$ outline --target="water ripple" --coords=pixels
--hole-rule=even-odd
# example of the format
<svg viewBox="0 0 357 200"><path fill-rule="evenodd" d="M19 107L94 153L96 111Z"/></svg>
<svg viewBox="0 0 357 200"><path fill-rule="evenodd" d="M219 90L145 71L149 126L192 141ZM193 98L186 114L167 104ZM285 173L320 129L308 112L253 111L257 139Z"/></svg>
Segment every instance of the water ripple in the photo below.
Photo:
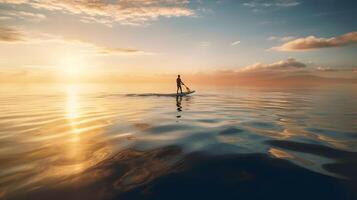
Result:
<svg viewBox="0 0 357 200"><path fill-rule="evenodd" d="M36 191L42 188L72 185L99 182L120 193L132 191L171 173L174 169L178 171L190 171L187 161L195 158L192 162L201 159L194 156L198 151L206 156L247 155L234 161L240 163L240 159L251 161L253 166L261 160L272 173L276 173L273 163L284 160L283 164L291 167L289 163L294 163L294 169L299 172L306 170L325 180L324 176L342 179L356 179L355 175L357 144L357 109L352 98L356 99L356 94L344 89L338 92L342 99L350 99L345 101L336 101L330 92L306 90L281 90L238 89L233 92L206 93L198 91L195 96L174 98L163 95L132 94L118 93L117 91L84 93L71 88L60 94L2 94L0 100L0 192L0 196L11 196L17 193L24 194L29 191ZM255 174L241 172L237 175L230 176L239 176L238 180L250 180ZM216 171L223 172L230 167L226 165ZM225 162L231 162L225 158L218 157ZM295 165L305 169L295 168ZM208 163L212 161L203 160Z"/></svg>

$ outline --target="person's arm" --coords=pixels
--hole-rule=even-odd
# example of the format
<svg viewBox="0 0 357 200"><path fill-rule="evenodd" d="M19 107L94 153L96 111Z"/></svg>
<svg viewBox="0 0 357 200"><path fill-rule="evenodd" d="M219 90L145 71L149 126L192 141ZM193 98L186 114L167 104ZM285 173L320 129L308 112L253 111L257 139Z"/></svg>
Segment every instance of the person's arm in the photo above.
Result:
<svg viewBox="0 0 357 200"><path fill-rule="evenodd" d="M181 84L185 85L182 80L181 79Z"/></svg>

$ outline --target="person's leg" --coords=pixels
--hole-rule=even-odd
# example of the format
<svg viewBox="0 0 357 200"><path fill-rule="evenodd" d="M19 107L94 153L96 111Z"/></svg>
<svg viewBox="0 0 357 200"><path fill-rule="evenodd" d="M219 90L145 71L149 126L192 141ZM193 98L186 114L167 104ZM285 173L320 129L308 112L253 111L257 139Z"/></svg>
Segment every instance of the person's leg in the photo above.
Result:
<svg viewBox="0 0 357 200"><path fill-rule="evenodd" d="M180 87L180 91L182 94L182 86L180 84L179 89Z"/></svg>
<svg viewBox="0 0 357 200"><path fill-rule="evenodd" d="M179 88L178 84L177 87L177 93L178 95Z"/></svg>

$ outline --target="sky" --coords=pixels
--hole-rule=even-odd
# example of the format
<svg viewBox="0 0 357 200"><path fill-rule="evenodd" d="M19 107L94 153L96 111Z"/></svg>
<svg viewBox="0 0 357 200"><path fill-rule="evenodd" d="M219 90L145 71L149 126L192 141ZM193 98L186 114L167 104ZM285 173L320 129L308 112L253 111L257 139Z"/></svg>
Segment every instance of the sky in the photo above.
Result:
<svg viewBox="0 0 357 200"><path fill-rule="evenodd" d="M180 73L195 76L212 78L212 74L225 79L227 75L242 79L246 77L265 77L307 75L316 75L331 78L357 78L357 43L357 1L353 0L0 0L0 74L1 82L23 79L35 80L58 79L78 79L86 77L104 77L108 80L121 78L126 80L154 75L158 77Z"/></svg>

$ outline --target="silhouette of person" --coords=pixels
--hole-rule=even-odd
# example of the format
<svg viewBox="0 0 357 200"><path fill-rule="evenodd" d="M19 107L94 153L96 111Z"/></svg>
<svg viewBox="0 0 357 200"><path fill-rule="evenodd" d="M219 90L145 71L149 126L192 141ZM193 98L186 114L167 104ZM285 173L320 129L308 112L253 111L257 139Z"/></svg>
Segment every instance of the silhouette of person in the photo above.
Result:
<svg viewBox="0 0 357 200"><path fill-rule="evenodd" d="M179 89L182 94L182 89L181 85L185 85L182 81L180 77L180 76L179 74L176 80L177 86L177 95L178 93Z"/></svg>

